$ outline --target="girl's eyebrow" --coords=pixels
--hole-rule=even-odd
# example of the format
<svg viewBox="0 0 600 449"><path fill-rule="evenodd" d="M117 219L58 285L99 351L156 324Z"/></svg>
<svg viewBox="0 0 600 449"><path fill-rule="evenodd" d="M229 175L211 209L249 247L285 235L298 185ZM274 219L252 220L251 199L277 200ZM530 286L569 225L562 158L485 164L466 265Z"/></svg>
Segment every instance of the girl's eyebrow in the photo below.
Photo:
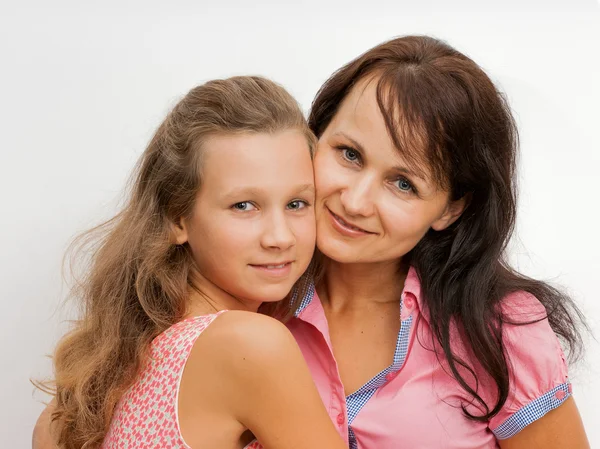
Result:
<svg viewBox="0 0 600 449"><path fill-rule="evenodd" d="M236 187L221 196L225 199L233 199L238 198L242 196L257 196L261 194L261 190L253 187L247 187L241 186L243 187Z"/></svg>
<svg viewBox="0 0 600 449"><path fill-rule="evenodd" d="M313 193L314 195L315 189L314 184L303 184L294 189L299 193Z"/></svg>
<svg viewBox="0 0 600 449"><path fill-rule="evenodd" d="M255 197L266 194L266 190L254 187L244 186L240 186L242 187L237 187L223 194L222 198L226 200L229 199L233 200L242 197ZM315 189L313 184L308 183L306 184L302 184L293 187L290 191L294 191L296 193L310 193L314 194Z"/></svg>

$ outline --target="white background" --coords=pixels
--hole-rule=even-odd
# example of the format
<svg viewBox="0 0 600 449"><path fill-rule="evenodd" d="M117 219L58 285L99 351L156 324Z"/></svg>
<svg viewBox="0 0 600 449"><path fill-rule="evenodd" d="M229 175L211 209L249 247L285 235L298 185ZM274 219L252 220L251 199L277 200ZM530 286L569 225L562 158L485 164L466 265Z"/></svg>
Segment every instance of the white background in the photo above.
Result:
<svg viewBox="0 0 600 449"><path fill-rule="evenodd" d="M508 94L521 130L522 154L520 165L520 213L513 248L514 261L523 272L563 285L578 301L598 336L600 332L600 305L597 285L600 274L598 224L599 214L600 124L600 7L592 0L483 2L479 1L296 1L293 6L266 0L207 3L202 1L172 2L146 1L130 2L70 2L0 2L0 298L2 305L0 316L0 447L29 448L32 428L45 397L35 391L27 379L49 377L52 366L46 357L65 328L64 319L73 312L70 305L58 308L66 293L61 277L61 259L70 237L113 213L129 171L167 110L191 87L208 79L236 74L263 74L285 85L307 110L319 86L335 69L381 41L401 34L429 34L442 38L476 60ZM592 446L600 447L600 432L597 409L600 402L600 346L590 338L585 360L571 370L574 391Z"/></svg>

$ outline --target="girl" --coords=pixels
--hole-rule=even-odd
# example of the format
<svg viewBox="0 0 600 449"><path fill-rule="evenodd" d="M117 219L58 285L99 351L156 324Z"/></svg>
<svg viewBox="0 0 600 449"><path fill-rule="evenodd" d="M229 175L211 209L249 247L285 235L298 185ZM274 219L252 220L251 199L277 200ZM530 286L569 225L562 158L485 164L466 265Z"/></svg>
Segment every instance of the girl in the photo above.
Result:
<svg viewBox="0 0 600 449"><path fill-rule="evenodd" d="M256 435L268 448L344 448L321 402L301 354L288 330L277 320L255 313L264 302L271 313L284 319L304 296L301 278L311 259L315 245L314 185L311 155L314 141L296 102L283 88L261 77L237 77L209 82L190 91L164 120L141 158L129 202L117 216L90 234L103 233L89 269L77 294L83 300L83 315L72 332L60 341L54 359L56 382L55 406L52 414L54 437L60 448L242 448ZM296 300L288 296L295 284Z"/></svg>

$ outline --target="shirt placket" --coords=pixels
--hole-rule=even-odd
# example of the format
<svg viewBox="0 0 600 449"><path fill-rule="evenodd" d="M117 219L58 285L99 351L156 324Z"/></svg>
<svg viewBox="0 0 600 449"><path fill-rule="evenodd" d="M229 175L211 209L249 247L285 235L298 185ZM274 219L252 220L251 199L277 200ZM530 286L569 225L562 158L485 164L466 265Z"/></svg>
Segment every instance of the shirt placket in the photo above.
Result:
<svg viewBox="0 0 600 449"><path fill-rule="evenodd" d="M358 442L352 424L362 409L378 390L396 377L404 365L408 351L411 331L414 317L412 313L415 307L416 302L412 295L403 293L400 304L400 314L401 324L398 336L392 364L376 375L355 392L346 397L346 406L348 413L348 440L350 449L359 449Z"/></svg>

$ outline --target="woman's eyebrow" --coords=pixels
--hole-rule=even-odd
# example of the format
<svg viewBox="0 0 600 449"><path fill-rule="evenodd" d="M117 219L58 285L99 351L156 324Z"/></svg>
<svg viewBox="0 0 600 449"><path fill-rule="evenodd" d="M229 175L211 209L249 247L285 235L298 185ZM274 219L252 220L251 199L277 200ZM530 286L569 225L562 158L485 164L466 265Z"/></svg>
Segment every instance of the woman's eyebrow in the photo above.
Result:
<svg viewBox="0 0 600 449"><path fill-rule="evenodd" d="M418 178L424 181L428 181L429 178L426 171L417 166L410 168L406 166L402 165L392 167L392 171L393 170L399 173ZM349 141L355 148L363 154L365 153L364 148L358 141L342 131L337 131L331 135L337 137L341 137Z"/></svg>
<svg viewBox="0 0 600 449"><path fill-rule="evenodd" d="M394 165L393 170L401 174L403 174L411 177L415 177L420 179L423 181L427 182L429 178L428 179L427 173L423 170L417 167L414 169L409 168L405 166L395 166Z"/></svg>
<svg viewBox="0 0 600 449"><path fill-rule="evenodd" d="M344 132L342 131L337 131L332 135L335 137L342 137L347 140L351 142L354 147L361 152L364 153L364 149L362 145L357 141Z"/></svg>

